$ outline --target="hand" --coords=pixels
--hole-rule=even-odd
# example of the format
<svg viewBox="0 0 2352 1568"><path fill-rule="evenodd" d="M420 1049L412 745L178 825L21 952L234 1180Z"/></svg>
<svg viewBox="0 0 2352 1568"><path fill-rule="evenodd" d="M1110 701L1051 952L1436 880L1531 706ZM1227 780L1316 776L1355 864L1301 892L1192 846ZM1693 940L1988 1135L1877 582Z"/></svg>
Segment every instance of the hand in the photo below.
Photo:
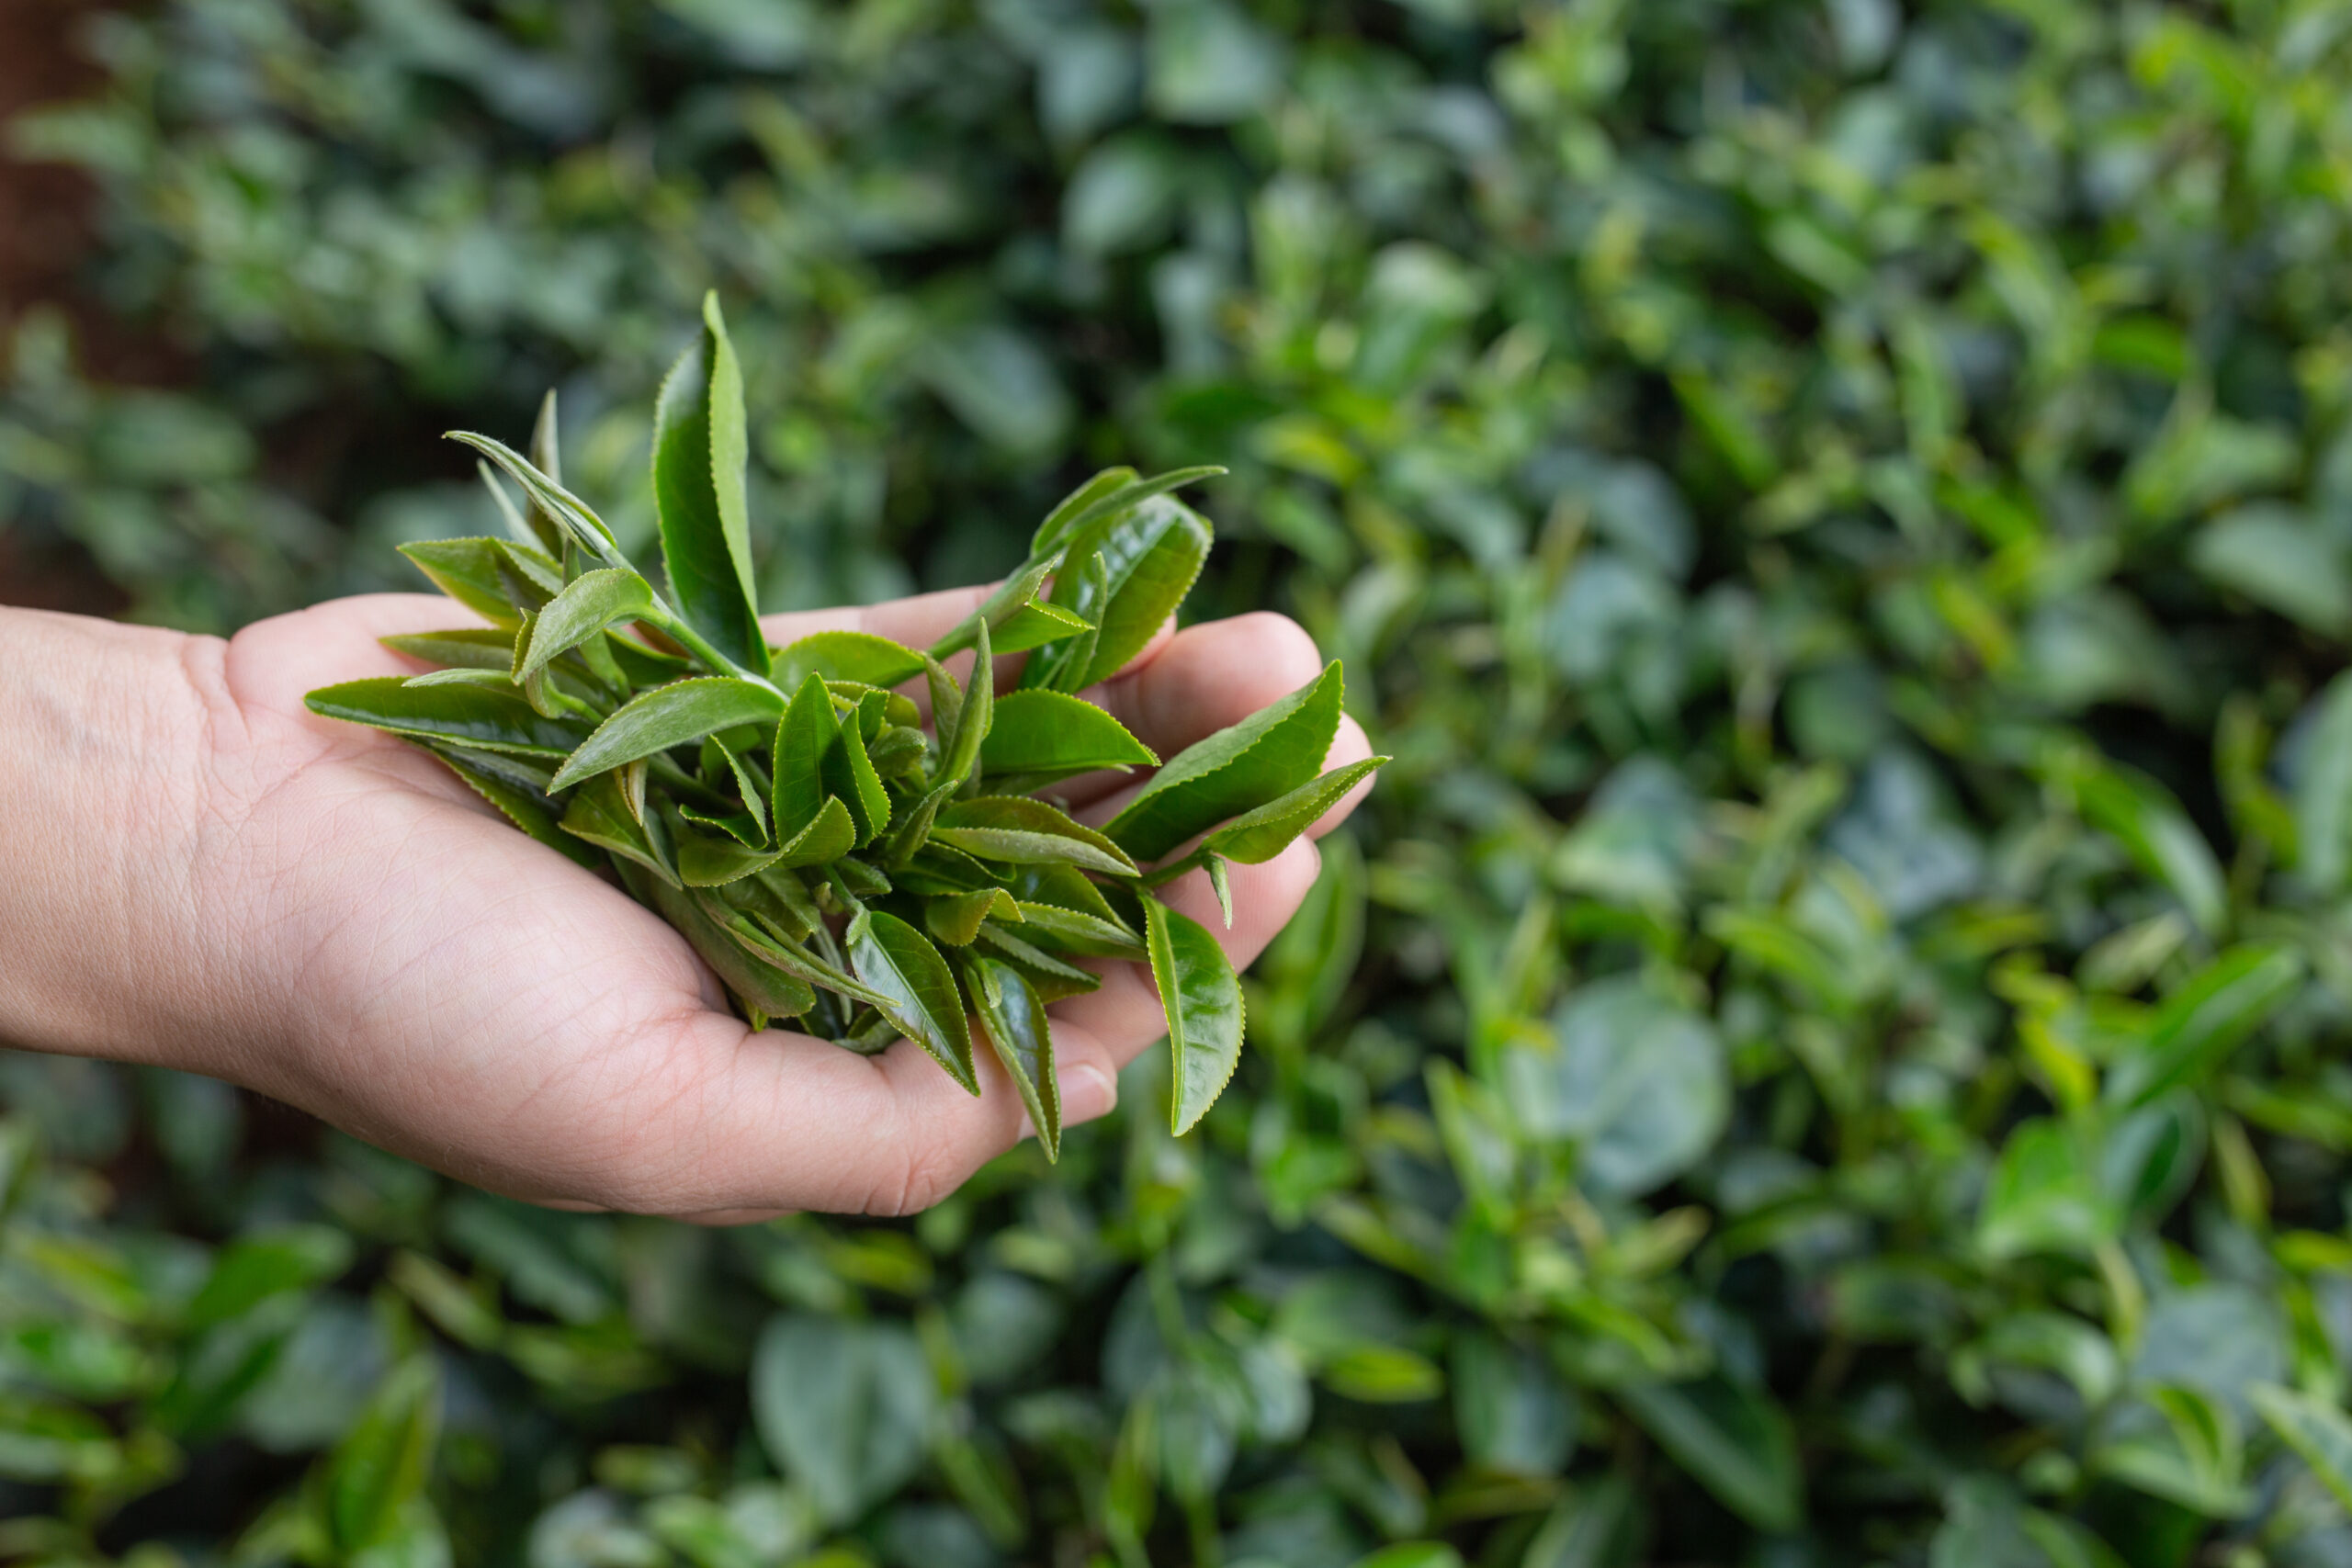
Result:
<svg viewBox="0 0 2352 1568"><path fill-rule="evenodd" d="M988 1051L978 1052L985 1092L973 1100L909 1041L871 1058L788 1031L751 1032L685 942L614 886L515 831L432 756L385 735L309 714L303 694L333 681L421 670L375 639L447 626L459 612L437 596L380 595L342 600L254 625L227 643L78 622L74 637L138 638L137 657L104 660L164 755L104 759L109 777L129 768L144 784L128 853L108 843L126 892L71 891L72 868L0 892L0 952L16 932L70 974L0 985L0 1029L32 1045L154 1061L239 1081L461 1179L537 1202L740 1221L799 1208L902 1214L940 1200L1026 1130L1020 1100ZM1162 636L1093 696L1165 757L1313 679L1320 662L1308 637L1285 617L1258 614ZM1165 1031L1147 972L1113 963L1101 990L1050 1010L1065 1122L1074 1125L1112 1109L1117 1070ZM1238 967L1250 962L1296 909L1320 862L1305 839L1264 866L1232 868L1236 924L1227 931L1200 872L1161 893L1219 934ZM853 626L922 645L968 613L981 591L957 590L868 608L770 617L771 640ZM1109 777L1068 785L1083 818L1107 820L1136 784ZM53 868L77 854L75 829L52 826L25 850ZM93 841L120 837L123 824L102 822L103 787L72 813ZM1362 731L1344 723L1330 764L1369 754ZM38 647L21 624L70 619L9 615L0 627ZM1317 828L1326 832L1353 808L1353 795Z"/></svg>

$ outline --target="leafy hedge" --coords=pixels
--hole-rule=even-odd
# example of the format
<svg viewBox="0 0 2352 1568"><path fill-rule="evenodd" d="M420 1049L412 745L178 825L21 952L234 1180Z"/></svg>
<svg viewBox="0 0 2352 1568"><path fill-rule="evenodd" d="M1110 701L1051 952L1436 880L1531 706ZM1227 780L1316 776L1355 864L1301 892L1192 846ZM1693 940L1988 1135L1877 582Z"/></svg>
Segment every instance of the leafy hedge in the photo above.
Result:
<svg viewBox="0 0 2352 1568"><path fill-rule="evenodd" d="M1001 571L1044 503L1100 462L1225 462L1213 603L1287 607L1351 667L1350 698L1394 764L1300 919L1256 970L1242 1077L1195 1135L1170 1141L1151 1058L1051 1172L1027 1150L910 1224L797 1220L736 1233L524 1210L284 1124L202 1081L12 1057L0 1350L0 1552L39 1562L996 1563L1522 1564L2352 1564L2352 1257L2344 1203L2352 1135L2352 681L2336 674L2352 622L2352 16L2328 5L1658 0L175 0L96 28L109 91L17 127L18 150L83 163L107 192L100 283L120 314L173 337L192 378L175 393L85 386L53 321L18 328L0 434L9 525L80 537L151 615L199 626L371 582L386 538L472 530L478 502L432 434L453 423L519 435L545 383L587 415L565 460L599 496L644 491L643 412L706 286L721 289L749 371L768 602L814 603Z"/></svg>

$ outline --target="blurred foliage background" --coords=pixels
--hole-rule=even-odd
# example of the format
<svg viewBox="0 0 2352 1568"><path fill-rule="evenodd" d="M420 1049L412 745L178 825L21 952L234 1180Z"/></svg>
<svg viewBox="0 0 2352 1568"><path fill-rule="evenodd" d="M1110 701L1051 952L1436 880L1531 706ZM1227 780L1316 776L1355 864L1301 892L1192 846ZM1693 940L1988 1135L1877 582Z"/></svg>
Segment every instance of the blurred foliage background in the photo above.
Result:
<svg viewBox="0 0 2352 1568"><path fill-rule="evenodd" d="M164 0L84 20L97 85L10 127L16 158L80 167L100 193L85 288L155 373L96 377L56 311L16 320L0 398L0 538L85 552L140 617L213 631L319 595L397 583L392 541L489 525L448 425L519 435L544 386L565 400L568 476L641 535L650 395L706 286L721 290L749 371L767 596L810 605L989 576L1067 485L1100 463L1226 462L1207 609L1285 608L1349 664L1351 705L1395 762L1296 923L1256 970L1242 1077L1196 1136L1168 1139L1157 1054L1052 1170L1024 1150L910 1222L797 1220L734 1232L536 1212L461 1189L201 1079L0 1056L0 1560L48 1564L1063 1565L2067 1568L2352 1564L2352 680L2337 674L2352 624L2352 8L2338 0Z"/></svg>

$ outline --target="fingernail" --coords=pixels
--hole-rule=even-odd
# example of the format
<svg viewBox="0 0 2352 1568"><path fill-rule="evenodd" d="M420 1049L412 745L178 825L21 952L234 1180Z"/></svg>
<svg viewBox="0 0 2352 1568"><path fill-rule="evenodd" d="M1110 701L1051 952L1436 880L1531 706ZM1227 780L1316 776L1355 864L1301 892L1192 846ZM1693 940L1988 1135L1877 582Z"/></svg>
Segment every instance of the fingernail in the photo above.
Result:
<svg viewBox="0 0 2352 1568"><path fill-rule="evenodd" d="M1101 1065L1091 1062L1070 1063L1059 1079L1063 1124L1073 1125L1098 1119L1109 1113L1116 1104L1117 1089L1115 1077Z"/></svg>

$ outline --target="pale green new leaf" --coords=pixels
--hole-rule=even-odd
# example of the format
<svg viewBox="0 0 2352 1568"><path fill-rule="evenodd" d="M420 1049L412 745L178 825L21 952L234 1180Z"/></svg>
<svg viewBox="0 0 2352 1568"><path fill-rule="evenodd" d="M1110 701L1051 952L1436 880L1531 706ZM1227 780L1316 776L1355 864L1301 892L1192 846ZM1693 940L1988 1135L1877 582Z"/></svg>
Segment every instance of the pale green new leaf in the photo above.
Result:
<svg viewBox="0 0 2352 1568"><path fill-rule="evenodd" d="M853 968L859 980L888 1001L883 1010L894 1027L927 1050L962 1088L978 1095L966 1010L946 961L926 937L899 919L885 912L862 910L852 921L846 936Z"/></svg>
<svg viewBox="0 0 2352 1568"><path fill-rule="evenodd" d="M589 571L576 579L531 617L527 648L513 672L518 681L544 670L556 657L615 626L631 623L653 609L650 587L634 571L608 568Z"/></svg>
<svg viewBox="0 0 2352 1568"><path fill-rule="evenodd" d="M1353 787L1391 759L1377 755L1330 772L1233 820L1210 834L1202 843L1204 852L1245 864L1261 864L1274 858L1336 806Z"/></svg>
<svg viewBox="0 0 2352 1568"><path fill-rule="evenodd" d="M1049 1025L1043 1002L1027 978L1008 962L976 954L964 964L966 989L986 1038L1012 1080L1049 1162L1057 1160L1061 1131L1059 1096Z"/></svg>
<svg viewBox="0 0 2352 1568"><path fill-rule="evenodd" d="M559 789L585 777L741 724L774 724L784 716L786 701L772 688L732 677L705 677L678 682L643 694L612 714L567 761L554 781Z"/></svg>
<svg viewBox="0 0 2352 1568"><path fill-rule="evenodd" d="M1341 713L1342 676L1335 660L1315 682L1234 726L1191 747L1163 766L1103 830L1140 862L1159 859L1195 834L1278 799L1318 776L1336 735Z"/></svg>

